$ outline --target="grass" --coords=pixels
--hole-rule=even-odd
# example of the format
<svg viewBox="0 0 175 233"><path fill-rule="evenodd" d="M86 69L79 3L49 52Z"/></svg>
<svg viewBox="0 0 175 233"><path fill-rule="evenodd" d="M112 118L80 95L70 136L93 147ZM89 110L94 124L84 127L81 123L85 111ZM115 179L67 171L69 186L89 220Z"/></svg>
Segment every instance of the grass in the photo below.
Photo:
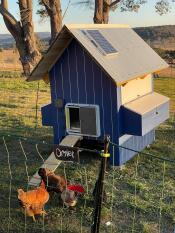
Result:
<svg viewBox="0 0 175 233"><path fill-rule="evenodd" d="M174 79L175 77L171 78L172 77L160 77L162 78L157 78L155 81L154 86L155 84L155 90L163 94L164 95L168 96L171 100L170 105L170 110L171 114L175 112L175 81Z"/></svg>
<svg viewBox="0 0 175 233"><path fill-rule="evenodd" d="M13 232L17 233L28 232L70 233L89 232L91 223L93 207L93 199L92 192L98 171L99 161L97 157L91 154L85 153L81 155L81 165L63 164L59 167L58 172L63 175L67 175L67 179L82 183L88 192L85 196L80 199L75 210L69 210L63 207L57 195L52 198L46 206L47 215L44 220L40 216L34 224L30 218L25 219L22 213L17 200L17 189L22 188L27 189L26 163L29 175L32 176L42 163L42 161L36 150L36 145L31 141L21 140L27 157L27 162L21 149L19 141L16 135L24 136L39 141L46 140L52 143L52 129L48 127L42 127L41 122L40 107L50 102L50 92L49 87L42 82L40 83L38 109L38 119L36 119L36 94L38 87L38 83L27 83L21 78L10 78L6 77L0 79L0 120L0 135L13 134L13 138L6 136L5 140L9 151L10 169L12 173L11 188L10 191L10 180L8 159L2 136L0 138L0 191L1 195L0 204L0 216L1 220L0 229L0 233ZM161 161L148 156L138 155L126 164L121 170L117 168L110 168L106 174L105 189L107 193L107 198L102 210L102 221L100 233L114 232L119 233L172 233L175 223L175 164ZM171 97L171 115L170 119L160 126L156 132L156 141L148 148L145 151L161 157L165 157L175 160L175 129L174 125L175 99L175 78L164 77L155 79L155 87L156 91ZM47 158L51 151L51 147L44 144L39 144L38 148L43 157ZM10 216L9 213L9 194L11 190L10 202ZM107 227L106 223L112 220L112 224Z"/></svg>
<svg viewBox="0 0 175 233"><path fill-rule="evenodd" d="M17 135L33 137L41 135L41 131L44 138L48 133L50 136L52 131L45 128L41 126L41 120L40 107L50 102L50 93L49 86L40 81L39 86L39 93L38 91L39 99L37 104L37 96L38 84L34 82L30 83L26 82L24 78L0 78L0 97L1 95L0 106L1 110L0 115L1 120L0 123L0 134L8 133ZM36 116L36 108L38 109Z"/></svg>
<svg viewBox="0 0 175 233"><path fill-rule="evenodd" d="M19 78L23 75L21 74L23 73L19 72L14 71L16 72L6 71L1 71L0 69L0 78Z"/></svg>

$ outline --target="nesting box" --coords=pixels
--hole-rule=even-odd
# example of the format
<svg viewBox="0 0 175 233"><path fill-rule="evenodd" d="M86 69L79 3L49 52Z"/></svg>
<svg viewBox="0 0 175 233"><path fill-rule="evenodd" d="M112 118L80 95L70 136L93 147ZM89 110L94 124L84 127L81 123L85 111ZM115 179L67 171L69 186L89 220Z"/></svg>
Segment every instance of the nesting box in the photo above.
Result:
<svg viewBox="0 0 175 233"><path fill-rule="evenodd" d="M110 135L112 141L119 145L139 151L143 150L146 146L154 141L155 137L155 128L169 117L169 98L154 92L154 84L153 73L168 67L167 63L156 54L132 29L127 26L121 25L65 25L62 29L57 38L32 73L28 80L29 81L44 79L50 83L51 97L51 102L42 108L42 124L48 126L52 126L54 134L54 143L57 144L67 135L79 135L86 139L91 140L102 141L105 135ZM121 165L133 157L135 152L119 148L115 148L114 155L115 165Z"/></svg>

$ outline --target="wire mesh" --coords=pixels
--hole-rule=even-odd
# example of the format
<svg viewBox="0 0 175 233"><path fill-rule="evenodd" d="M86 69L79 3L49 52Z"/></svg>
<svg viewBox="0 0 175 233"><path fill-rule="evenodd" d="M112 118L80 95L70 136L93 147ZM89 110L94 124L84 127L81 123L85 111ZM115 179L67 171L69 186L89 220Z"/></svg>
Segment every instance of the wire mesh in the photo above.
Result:
<svg viewBox="0 0 175 233"><path fill-rule="evenodd" d="M88 155L88 159L82 154L83 161L81 164L77 164L62 162L58 168L56 173L62 176L72 184L81 184L85 190L84 196L78 198L78 202L75 208L69 208L64 205L59 194L51 195L49 201L45 207L47 214L44 218L38 216L36 223L30 218L25 211L22 211L18 202L17 191L21 187L25 192L36 188L28 185L28 181L39 168L43 162L50 154L50 149L47 145L43 145L39 152L36 146L26 141L22 141L17 139L12 141L8 138L4 137L1 141L0 148L2 155L1 159L3 163L3 176L0 177L1 184L7 184L2 188L1 186L1 191L3 202L4 212L8 209L8 213L3 215L2 219L2 223L0 227L0 232L13 232L13 229L16 229L15 232L35 232L38 230L42 232L89 232L90 231L93 208L93 196L92 194L94 186L98 173L99 161L96 161L97 165L91 172L87 172L92 165L94 156ZM15 151L13 147L15 144ZM8 220L8 226L7 223L7 218Z"/></svg>
<svg viewBox="0 0 175 233"><path fill-rule="evenodd" d="M48 214L44 219L39 218L37 223L33 223L27 215L23 221L23 216L17 202L17 189L21 187L27 191L28 189L28 179L34 174L49 155L50 151L49 143L44 143L39 145L32 143L26 139L20 140L8 137L3 137L0 146L2 167L4 172L1 176L1 184L7 184L1 191L4 202L4 209L9 211L4 220L5 224L1 224L1 232L10 232L15 227L19 227L18 232L32 232L36 228L48 232L52 225L52 233L56 229L62 232L76 232L90 232L90 228L93 215L93 197L92 193L98 174L98 169L100 162L98 156L95 158L88 150L81 154L82 164L66 163L62 163L58 168L56 172L62 175L73 183L79 183L83 185L86 191L84 197L78 201L77 207L73 210L65 207L56 194L45 207ZM119 168L112 166L109 167L106 173L105 190L106 195L103 204L101 226L100 232L162 232L172 232L175 213L174 204L175 183L174 160L166 160L166 153L164 158L150 153L150 147L147 152L142 152L123 167ZM7 217L9 230L6 227ZM114 153L111 154L114 162ZM113 151L116 144L113 143ZM57 222L56 226L52 222ZM127 151L131 148L125 148Z"/></svg>
<svg viewBox="0 0 175 233"><path fill-rule="evenodd" d="M108 195L107 201L104 205L105 216L102 217L106 219L108 214L108 219L101 226L102 231L107 232L129 232L127 233L136 232L160 232L162 233L173 232L174 221L173 219L175 215L174 207L174 174L174 163L169 162L141 153L134 157L131 161L121 168L114 168L114 173L111 171L106 175L105 190L113 190L111 193L107 191ZM110 229L106 230L110 225ZM115 173L115 180L113 177ZM112 207L112 214L111 210Z"/></svg>
<svg viewBox="0 0 175 233"><path fill-rule="evenodd" d="M26 213L23 214L17 200L17 189L22 188L26 191L32 188L28 186L28 181L48 157L53 149L52 138L52 129L41 126L41 118L40 107L50 102L50 94L49 87L44 84L31 83L27 83L21 78L0 78L0 93L1 97L0 104L1 109L0 114L0 213L1 220L0 229L0 233L13 232L33 232L50 232L54 233L59 232L65 233L90 232L92 222L94 205L94 199L92 192L98 175L98 171L100 163L99 156L95 155L97 151L87 150L81 153L81 164L67 163L61 163L55 173L60 174L73 183L78 183L82 184L86 191L84 196L79 199L77 205L74 209L70 209L65 206L57 194L53 195L45 207L47 215L42 217L38 216L36 224ZM160 77L155 79L155 89L171 98L170 111L171 109L170 119L167 121L156 130L156 140L151 146L120 168L114 167L114 150L117 144L113 143L111 154L113 163L109 167L106 172L105 189L105 198L102 208L102 215L100 233L164 233L172 233L174 229L175 209L175 151L174 94L174 79L169 77L165 78ZM132 148L122 148L126 150L132 150Z"/></svg>

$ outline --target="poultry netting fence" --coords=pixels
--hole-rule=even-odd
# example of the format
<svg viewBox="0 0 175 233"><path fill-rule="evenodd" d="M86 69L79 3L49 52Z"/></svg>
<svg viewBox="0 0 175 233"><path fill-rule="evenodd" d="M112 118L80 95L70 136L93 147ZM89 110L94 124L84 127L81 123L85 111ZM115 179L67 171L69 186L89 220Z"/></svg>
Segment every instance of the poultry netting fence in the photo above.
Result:
<svg viewBox="0 0 175 233"><path fill-rule="evenodd" d="M50 102L50 92L49 87L43 83L27 83L21 78L7 78L1 77L0 82L0 166L0 216L1 220L0 229L0 233L45 232L55 233L57 232L68 233L91 232L91 227L93 222L95 205L93 192L98 176L101 162L98 154L92 151L85 151L80 154L80 163L66 163L62 162L55 172L66 178L73 184L81 184L85 190L84 195L78 197L77 205L71 209L64 205L62 200L58 194L51 195L45 206L45 210L48 214L43 217L38 215L35 222L28 216L23 213L18 201L18 195L17 190L21 188L26 191L36 188L28 185L28 181L38 170L51 153L53 148L52 141L52 128L41 126L41 118L40 107ZM100 233L173 233L175 226L175 143L174 102L174 78L155 78L155 88L172 99L170 107L171 115L170 119L167 121L156 130L156 139L154 143L142 153L138 153L133 159L120 168L112 166L107 166L104 185L105 194L102 206ZM110 153L113 161L113 151L118 145L111 142L111 149ZM132 150L134 148L121 148L124 150Z"/></svg>
<svg viewBox="0 0 175 233"><path fill-rule="evenodd" d="M0 232L69 232L91 232L91 227L93 223L95 205L93 192L96 181L98 177L100 165L100 159L98 154L85 151L80 154L80 163L72 163L62 162L55 172L64 177L72 184L81 184L85 190L84 195L78 197L77 203L75 207L71 208L63 204L62 200L58 194L51 195L49 200L44 207L47 213L44 217L40 216L36 217L36 223L24 211L22 214L22 209L19 204L17 190L21 187L25 192L35 188L28 185L28 181L39 168L43 161L41 157L46 159L52 150L52 146L44 142L36 143L26 138L12 138L7 136L0 139L1 165L0 174L0 186L1 200L0 209L1 219ZM175 161L166 156L174 151L164 151L165 159L156 154L150 154L150 147L146 152L137 154L133 160L120 169L109 165L105 174L104 191L100 229L100 232L118 233L147 232L168 233L173 232L174 227L175 207ZM111 142L112 147L111 156L113 156L114 149L117 145ZM122 148L129 151L132 148Z"/></svg>

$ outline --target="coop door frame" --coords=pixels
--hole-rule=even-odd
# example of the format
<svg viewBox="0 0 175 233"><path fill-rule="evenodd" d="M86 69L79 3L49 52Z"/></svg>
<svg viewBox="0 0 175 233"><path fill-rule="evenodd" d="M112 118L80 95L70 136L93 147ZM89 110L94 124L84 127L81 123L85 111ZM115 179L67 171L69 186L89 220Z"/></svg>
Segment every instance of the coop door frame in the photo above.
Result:
<svg viewBox="0 0 175 233"><path fill-rule="evenodd" d="M101 135L100 124L100 115L99 106L97 105L80 104L68 103L67 103L65 107L66 123L66 130L68 134L78 135L83 136L95 137L99 137ZM72 127L71 125L72 123L70 122L71 114L70 109L73 109L71 108L78 109L79 109L79 123L80 127ZM90 114L88 118L88 113ZM92 123L93 124L95 125L92 126ZM88 126L89 124L89 128Z"/></svg>

